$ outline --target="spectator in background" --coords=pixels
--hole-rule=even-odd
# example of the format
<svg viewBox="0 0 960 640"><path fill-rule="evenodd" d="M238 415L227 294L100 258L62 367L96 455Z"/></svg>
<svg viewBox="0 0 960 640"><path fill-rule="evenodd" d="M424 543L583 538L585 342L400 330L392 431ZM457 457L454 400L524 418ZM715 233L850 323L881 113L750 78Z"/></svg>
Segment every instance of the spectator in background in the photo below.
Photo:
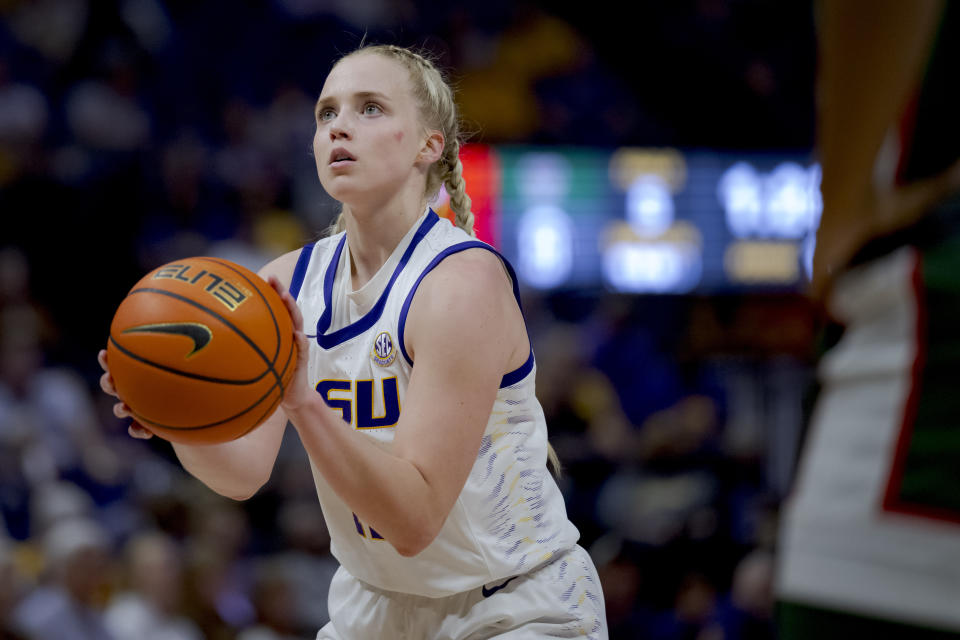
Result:
<svg viewBox="0 0 960 640"><path fill-rule="evenodd" d="M14 246L0 247L0 310L22 305L33 307L40 316L41 312L33 303L30 287L30 267L26 257L20 249ZM44 326L44 318L39 316L36 320L39 325Z"/></svg>
<svg viewBox="0 0 960 640"><path fill-rule="evenodd" d="M617 146L637 129L643 116L635 98L627 90L623 83L603 66L588 43L580 42L575 63L533 80L533 88L538 104L538 128L529 137L539 145L572 144L596 146ZM594 123L589 127L580 126L587 119ZM597 96L603 96L602 102L597 100Z"/></svg>
<svg viewBox="0 0 960 640"><path fill-rule="evenodd" d="M256 616L250 597L252 581L251 566L254 562L249 547L251 523L243 509L237 503L201 492L201 488L191 482L190 491L184 502L189 511L188 516L187 544L185 548L185 607L187 615L196 623L207 640L233 640L237 630L252 625Z"/></svg>
<svg viewBox="0 0 960 640"><path fill-rule="evenodd" d="M46 366L39 334L36 314L31 307L19 305L0 310L0 455L9 460L2 473L9 478L11 488L20 487L20 491L29 491L30 487L70 474L78 479L95 483L109 483L114 481L120 466L116 456L105 445L88 388L76 372L67 368ZM8 513L8 525L13 525Z"/></svg>
<svg viewBox="0 0 960 640"><path fill-rule="evenodd" d="M95 505L90 496L76 485L70 482L59 480L49 480L34 485L31 489L30 498L30 522L31 538L37 539L42 537L56 525L62 521L74 519L88 519L94 517Z"/></svg>
<svg viewBox="0 0 960 640"><path fill-rule="evenodd" d="M600 336L593 360L594 366L605 373L614 385L625 413L632 424L640 426L651 414L670 406L682 398L684 391L680 368L670 350L683 323L678 304L660 304L653 308L643 301L627 298L610 298L600 311L602 324L596 329Z"/></svg>
<svg viewBox="0 0 960 640"><path fill-rule="evenodd" d="M718 604L715 623L707 627L706 637L710 640L771 640L775 637L774 618L773 585L774 562L773 553L767 550L759 549L748 554L740 560L734 572L730 592L724 596Z"/></svg>
<svg viewBox="0 0 960 640"><path fill-rule="evenodd" d="M489 60L476 60L478 67L471 69L466 67L458 88L458 96L462 109L462 117L466 123L481 125L485 137L506 141L521 141L529 138L537 131L539 115L534 84L537 79L562 73L574 68L586 44L568 24L541 10L525 3L511 6L512 22L500 33L497 41L491 46L492 54Z"/></svg>
<svg viewBox="0 0 960 640"><path fill-rule="evenodd" d="M14 629L31 640L116 640L104 624L102 612L111 588L110 558L111 544L106 531L92 518L66 518L55 523L43 536L44 579L41 584L15 607L12 616Z"/></svg>
<svg viewBox="0 0 960 640"><path fill-rule="evenodd" d="M309 630L320 628L330 620L327 605L330 582L339 565L329 552L330 538L323 516L316 508L310 496L284 504L278 516L281 534L284 545L282 551L273 555L273 563L283 575L284 580L290 587L290 603L293 608L291 621L296 629Z"/></svg>
<svg viewBox="0 0 960 640"><path fill-rule="evenodd" d="M187 550L186 560L185 585L186 614L198 627L206 640L234 640L237 629L246 627L254 621L254 609L246 595L247 588L240 594L231 581L231 572L233 568L228 557L208 545L204 546L191 545Z"/></svg>
<svg viewBox="0 0 960 640"><path fill-rule="evenodd" d="M22 44L39 53L51 63L58 64L66 64L75 53L88 23L90 11L88 0L47 0L42 2L14 1L8 9L7 24L14 37Z"/></svg>
<svg viewBox="0 0 960 640"><path fill-rule="evenodd" d="M256 138L255 133L258 116L257 110L249 103L236 97L224 107L222 114L222 124L225 136L225 143L213 160L217 176L236 193L237 200L235 204L242 210L256 210L262 206L264 200L277 195L277 184L280 178L276 166L265 150Z"/></svg>
<svg viewBox="0 0 960 640"><path fill-rule="evenodd" d="M633 429L623 412L615 391L606 374L589 365L588 347L582 341L580 328L569 323L553 322L534 339L540 365L537 372L537 394L551 430L551 441L563 463L563 488L571 517L580 523L581 538L587 546L603 533L603 528L595 526L597 494L603 481L622 463L633 460Z"/></svg>
<svg viewBox="0 0 960 640"><path fill-rule="evenodd" d="M13 542L7 539L0 527L0 640L24 640L23 636L14 632L13 628L12 613L18 603L26 595L28 587L26 578L19 570L14 555Z"/></svg>
<svg viewBox="0 0 960 640"><path fill-rule="evenodd" d="M652 617L649 621L642 637L652 640L700 640L709 621L715 613L717 602L716 586L697 570L689 570L681 574L679 585L675 591L673 608Z"/></svg>
<svg viewBox="0 0 960 640"><path fill-rule="evenodd" d="M165 534L155 531L146 531L135 536L127 543L124 556L125 584L123 590L113 595L105 614L105 625L117 640L204 640L199 629L181 613L183 591L182 558L181 552L174 540Z"/></svg>
<svg viewBox="0 0 960 640"><path fill-rule="evenodd" d="M256 624L247 628L239 634L237 640L295 640L315 634L299 627L298 622L296 595L296 585L289 566L268 557L258 563L255 572L252 597L256 615Z"/></svg>
<svg viewBox="0 0 960 640"><path fill-rule="evenodd" d="M71 130L77 141L94 151L103 152L132 152L142 149L151 136L151 118L141 103L136 70L129 53L113 44L104 45L102 56L105 78L90 78L80 81L68 94L66 105L66 116Z"/></svg>
<svg viewBox="0 0 960 640"><path fill-rule="evenodd" d="M9 63L0 54L0 187L15 179L19 173L22 165L29 162L36 162L42 152L41 143L46 132L49 116L48 100L34 84L15 81L10 75Z"/></svg>

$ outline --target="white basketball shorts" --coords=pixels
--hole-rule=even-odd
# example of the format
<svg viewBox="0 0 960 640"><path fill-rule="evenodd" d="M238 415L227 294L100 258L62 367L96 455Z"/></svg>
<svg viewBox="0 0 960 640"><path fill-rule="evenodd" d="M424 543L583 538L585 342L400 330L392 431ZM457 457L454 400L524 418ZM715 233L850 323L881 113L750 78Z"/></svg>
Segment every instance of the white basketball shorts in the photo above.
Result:
<svg viewBox="0 0 960 640"><path fill-rule="evenodd" d="M330 585L329 608L332 619L317 635L317 640L379 640L387 638L398 640L480 640L490 638L513 640L544 638L588 638L592 640L606 640L608 636L603 598L598 576L590 556L579 546L575 546L532 571L465 592L441 598L432 598L381 590L360 581L341 568L336 573Z"/></svg>

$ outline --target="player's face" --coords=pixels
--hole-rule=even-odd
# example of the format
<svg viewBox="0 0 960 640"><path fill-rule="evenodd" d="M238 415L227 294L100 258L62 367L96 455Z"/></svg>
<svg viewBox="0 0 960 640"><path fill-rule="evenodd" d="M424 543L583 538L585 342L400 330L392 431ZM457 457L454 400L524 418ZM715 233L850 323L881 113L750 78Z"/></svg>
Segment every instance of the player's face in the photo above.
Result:
<svg viewBox="0 0 960 640"><path fill-rule="evenodd" d="M377 54L361 53L341 60L328 75L315 109L316 127L313 149L319 177L326 191L337 200L350 204L388 199L413 179L422 178L423 168L418 156L425 136L411 89L408 71L398 62Z"/></svg>

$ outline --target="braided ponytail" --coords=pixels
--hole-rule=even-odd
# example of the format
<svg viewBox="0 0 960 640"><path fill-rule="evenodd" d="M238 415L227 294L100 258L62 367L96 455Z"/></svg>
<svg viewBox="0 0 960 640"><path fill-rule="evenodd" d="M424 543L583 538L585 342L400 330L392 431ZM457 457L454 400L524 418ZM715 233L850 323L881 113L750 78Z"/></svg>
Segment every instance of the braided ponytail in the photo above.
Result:
<svg viewBox="0 0 960 640"><path fill-rule="evenodd" d="M453 163L442 179L449 197L450 208L455 214L455 224L472 236L475 236L474 225L474 216L471 210L472 200L466 192L463 176L463 166L459 156L459 143L454 141L451 154L453 158Z"/></svg>

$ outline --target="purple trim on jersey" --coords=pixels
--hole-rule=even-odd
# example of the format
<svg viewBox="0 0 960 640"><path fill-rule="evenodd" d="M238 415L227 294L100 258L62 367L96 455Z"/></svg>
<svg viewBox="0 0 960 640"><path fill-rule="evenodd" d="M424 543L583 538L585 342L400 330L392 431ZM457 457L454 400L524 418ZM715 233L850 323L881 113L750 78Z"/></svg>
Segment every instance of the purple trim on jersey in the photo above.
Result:
<svg viewBox="0 0 960 640"><path fill-rule="evenodd" d="M291 296L296 300L301 289L314 247L314 243L310 243L302 248L295 267L289 289Z"/></svg>
<svg viewBox="0 0 960 640"><path fill-rule="evenodd" d="M324 310L318 321L316 335L311 337L317 338L318 342L323 331L329 327L331 320L332 289L335 280L336 270L338 264L346 241L346 234L344 233L340 240L331 260L326 269L323 281Z"/></svg>
<svg viewBox="0 0 960 640"><path fill-rule="evenodd" d="M534 363L534 355L531 347L531 349L527 361L517 369L503 376L499 388L503 388L511 386L521 381L532 371Z"/></svg>
<svg viewBox="0 0 960 640"><path fill-rule="evenodd" d="M330 349L365 332L377 322L381 316L393 285L419 243L439 220L439 216L431 209L417 230L401 258L382 294L370 311L357 321L328 334L326 333L330 326L332 317L332 292L337 268L346 240L346 234L342 238L325 273L323 286L324 310L317 323L316 341L324 349Z"/></svg>
<svg viewBox="0 0 960 640"><path fill-rule="evenodd" d="M502 255L489 245L479 241L473 240L452 245L443 250L430 262L417 279L408 294L401 308L398 326L398 340L401 352L411 367L414 364L405 347L404 336L406 318L413 298L423 278L448 256L472 248L477 248L489 251L498 257L506 268L511 279L514 296L522 312L518 280L512 266ZM515 370L510 372L503 376L499 388L504 388L515 384L527 376L533 368L534 362L534 355L531 347L529 357L525 363Z"/></svg>

